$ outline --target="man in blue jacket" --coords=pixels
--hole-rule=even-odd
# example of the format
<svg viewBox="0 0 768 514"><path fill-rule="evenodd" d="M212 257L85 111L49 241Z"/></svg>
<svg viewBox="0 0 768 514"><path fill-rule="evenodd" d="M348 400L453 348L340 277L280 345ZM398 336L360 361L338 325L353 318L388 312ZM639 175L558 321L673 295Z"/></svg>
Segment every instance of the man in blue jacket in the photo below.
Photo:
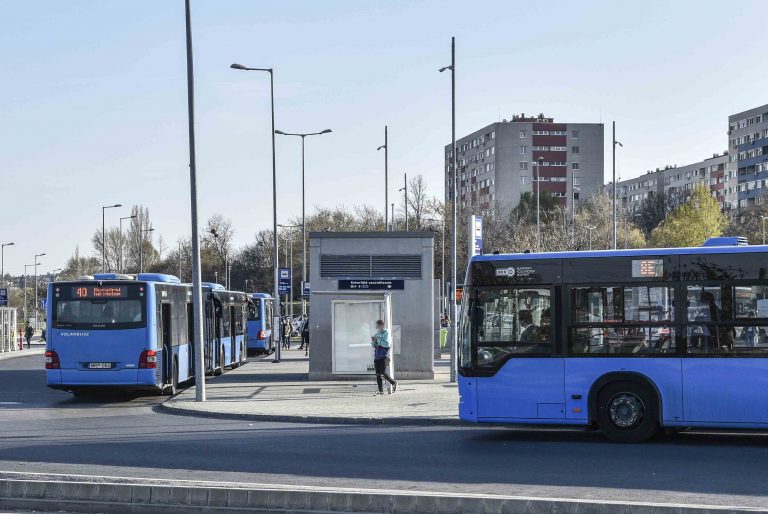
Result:
<svg viewBox="0 0 768 514"><path fill-rule="evenodd" d="M391 345L389 332L385 328L384 320L378 320L376 323L377 332L371 337L371 344L374 349L374 366L378 388L378 395L383 395L383 379L387 380L391 386L390 392L393 393L397 390L397 382L390 377L387 373L387 367L389 363L389 358L388 356Z"/></svg>

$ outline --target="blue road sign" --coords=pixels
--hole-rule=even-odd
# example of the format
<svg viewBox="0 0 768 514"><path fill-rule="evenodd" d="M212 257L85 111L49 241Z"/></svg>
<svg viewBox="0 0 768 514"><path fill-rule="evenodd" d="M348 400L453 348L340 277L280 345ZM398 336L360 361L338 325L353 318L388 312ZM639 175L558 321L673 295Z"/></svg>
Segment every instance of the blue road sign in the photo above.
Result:
<svg viewBox="0 0 768 514"><path fill-rule="evenodd" d="M311 288L310 287L310 282L303 282L302 285L302 296L307 297L311 296L310 295Z"/></svg>
<svg viewBox="0 0 768 514"><path fill-rule="evenodd" d="M41 299L40 300L40 307L42 310L46 310L47 308L47 298L43 298Z"/></svg>
<svg viewBox="0 0 768 514"><path fill-rule="evenodd" d="M1 289L0 290L0 306L7 306L8 304L8 292L7 288L3 288Z"/></svg>
<svg viewBox="0 0 768 514"><path fill-rule="evenodd" d="M278 273L278 294L289 294L291 286L291 268L279 268Z"/></svg>

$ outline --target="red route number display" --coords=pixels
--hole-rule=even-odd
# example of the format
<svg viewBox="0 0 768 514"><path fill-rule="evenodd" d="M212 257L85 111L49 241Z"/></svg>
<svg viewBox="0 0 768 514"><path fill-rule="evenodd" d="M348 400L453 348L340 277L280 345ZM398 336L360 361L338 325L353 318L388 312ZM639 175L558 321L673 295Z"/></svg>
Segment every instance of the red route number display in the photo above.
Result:
<svg viewBox="0 0 768 514"><path fill-rule="evenodd" d="M80 299L96 299L119 298L127 297L127 288L118 286L76 286L72 288L72 297Z"/></svg>

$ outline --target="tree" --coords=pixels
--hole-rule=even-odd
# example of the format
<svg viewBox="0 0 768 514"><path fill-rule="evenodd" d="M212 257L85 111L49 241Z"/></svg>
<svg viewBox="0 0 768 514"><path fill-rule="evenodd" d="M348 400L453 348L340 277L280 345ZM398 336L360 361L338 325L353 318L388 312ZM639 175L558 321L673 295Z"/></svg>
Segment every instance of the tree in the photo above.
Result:
<svg viewBox="0 0 768 514"><path fill-rule="evenodd" d="M694 190L689 199L682 205L677 208L652 231L651 238L652 245L658 247L691 247L700 246L707 238L721 236L728 224L728 219L722 212L716 199L712 196L708 187L700 184Z"/></svg>
<svg viewBox="0 0 768 514"><path fill-rule="evenodd" d="M408 185L408 201L409 223L418 230L421 229L423 219L428 209L429 198L427 194L427 187L422 175L418 175L411 179Z"/></svg>
<svg viewBox="0 0 768 514"><path fill-rule="evenodd" d="M512 215L518 219L524 219L535 222L536 221L537 201L537 196L532 192L526 192L521 195L519 203L513 210ZM559 200L553 196L548 192L541 192L539 196L539 217L541 218L545 212L552 211L561 206Z"/></svg>
<svg viewBox="0 0 768 514"><path fill-rule="evenodd" d="M101 259L94 256L92 257L85 257L80 255L79 246L76 246L74 253L67 261L59 276L61 280L74 280L81 276L92 275L101 271Z"/></svg>
<svg viewBox="0 0 768 514"><path fill-rule="evenodd" d="M636 214L638 225L646 234L650 234L668 215L685 202L685 198L681 190L671 190L665 193L663 192L654 194L652 193L643 200Z"/></svg>

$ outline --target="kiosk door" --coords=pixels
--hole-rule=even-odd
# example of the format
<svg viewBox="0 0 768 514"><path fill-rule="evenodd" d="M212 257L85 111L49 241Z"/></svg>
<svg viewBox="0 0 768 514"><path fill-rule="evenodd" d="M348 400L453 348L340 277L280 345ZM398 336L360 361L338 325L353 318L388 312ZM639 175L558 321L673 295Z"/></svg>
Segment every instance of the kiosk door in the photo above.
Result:
<svg viewBox="0 0 768 514"><path fill-rule="evenodd" d="M389 295L381 299L371 300L333 300L332 305L332 336L333 374L369 374L373 369L373 348L371 344L371 338L376 332L376 320L384 320L386 328L392 333L389 300ZM390 351L390 360L393 356L394 347Z"/></svg>

